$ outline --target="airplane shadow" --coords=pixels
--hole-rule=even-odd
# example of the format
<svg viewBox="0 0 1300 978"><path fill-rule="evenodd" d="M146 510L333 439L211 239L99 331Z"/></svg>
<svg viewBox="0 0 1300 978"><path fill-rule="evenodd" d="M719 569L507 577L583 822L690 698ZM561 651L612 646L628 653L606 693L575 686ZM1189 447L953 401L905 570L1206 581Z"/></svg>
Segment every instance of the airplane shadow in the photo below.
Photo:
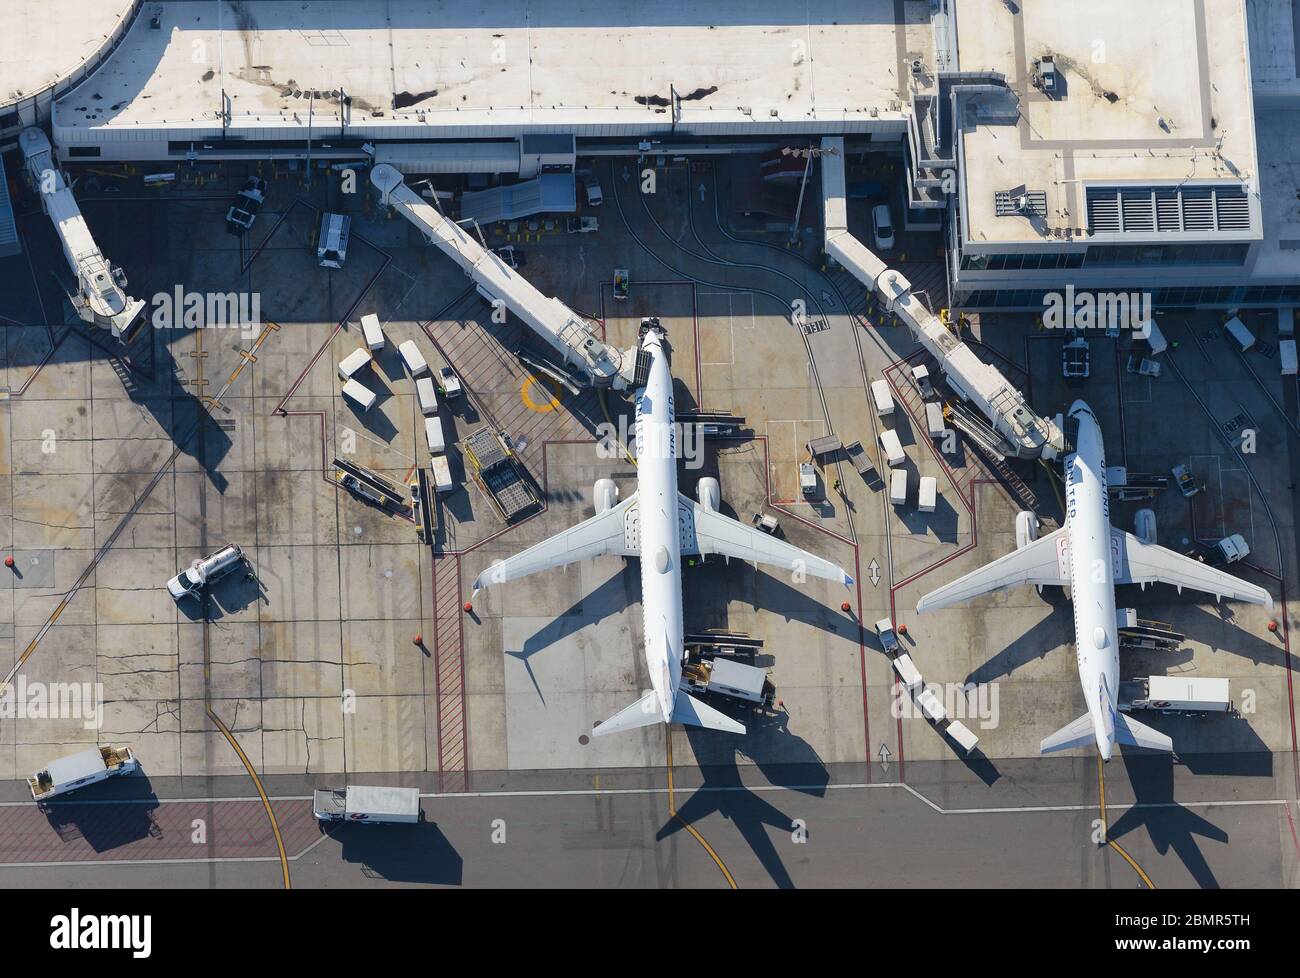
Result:
<svg viewBox="0 0 1300 978"><path fill-rule="evenodd" d="M596 624L610 615L622 612L628 585L625 575L629 573L629 567L625 566L622 571L612 576L559 614L553 621L526 639L521 649L502 649L505 655L518 659L523 663L540 701L545 705L545 698L529 660L535 654L543 651L580 630Z"/></svg>
<svg viewBox="0 0 1300 978"><path fill-rule="evenodd" d="M1157 852L1164 856L1171 848L1201 888L1219 888L1219 884L1196 840L1197 836L1227 845L1230 839L1227 832L1174 801L1174 761L1169 755L1134 754L1125 749L1121 754L1134 794L1135 804L1108 828L1108 838L1116 841L1143 824Z"/></svg>
<svg viewBox="0 0 1300 978"><path fill-rule="evenodd" d="M658 831L656 840L663 840L715 813L733 824L777 887L790 890L796 887L773 841L772 832L786 834L795 831L795 819L744 784L739 767L740 758L752 759L772 784L815 797L824 797L830 773L807 741L788 730L789 715L782 711L773 717L745 716L748 732L745 737L690 727L684 728L704 781ZM780 761L758 759L780 757Z"/></svg>
<svg viewBox="0 0 1300 978"><path fill-rule="evenodd" d="M1053 602L1051 614L1039 622L968 675L965 682L981 684L1009 675L1020 667L1035 659L1044 657L1057 648L1072 641L1072 613L1068 602L1062 599L1059 603ZM1046 597L1048 591L1057 589L1047 588L1044 593Z"/></svg>

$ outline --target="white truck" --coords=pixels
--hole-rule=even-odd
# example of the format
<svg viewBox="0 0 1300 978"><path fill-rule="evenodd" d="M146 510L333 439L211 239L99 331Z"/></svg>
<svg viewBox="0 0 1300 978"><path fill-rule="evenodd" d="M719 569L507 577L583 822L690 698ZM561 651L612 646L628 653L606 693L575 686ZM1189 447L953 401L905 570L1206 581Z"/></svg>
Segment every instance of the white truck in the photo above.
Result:
<svg viewBox="0 0 1300 978"><path fill-rule="evenodd" d="M420 818L420 800L418 788L348 786L341 789L316 789L313 798L313 814L320 822L377 823L417 823Z"/></svg>
<svg viewBox="0 0 1300 978"><path fill-rule="evenodd" d="M28 780L33 799L42 802L81 787L99 782L118 775L133 773L138 769L138 761L129 747L99 746L49 762L45 769L34 773Z"/></svg>
<svg viewBox="0 0 1300 978"><path fill-rule="evenodd" d="M1201 714L1214 713L1230 713L1232 709L1229 680L1225 678L1197 678L1182 676L1152 676L1137 681L1137 694L1127 706L1133 710L1156 710L1168 714L1191 713Z"/></svg>
<svg viewBox="0 0 1300 978"><path fill-rule="evenodd" d="M810 498L816 496L817 486L817 479L815 467L810 463L800 463L798 467L800 489L803 497Z"/></svg>
<svg viewBox="0 0 1300 978"><path fill-rule="evenodd" d="M197 594L205 587L211 584L244 563L245 558L241 548L233 544L228 545L209 555L195 560L192 564L169 581L167 585L169 592L174 599L179 600L188 595Z"/></svg>

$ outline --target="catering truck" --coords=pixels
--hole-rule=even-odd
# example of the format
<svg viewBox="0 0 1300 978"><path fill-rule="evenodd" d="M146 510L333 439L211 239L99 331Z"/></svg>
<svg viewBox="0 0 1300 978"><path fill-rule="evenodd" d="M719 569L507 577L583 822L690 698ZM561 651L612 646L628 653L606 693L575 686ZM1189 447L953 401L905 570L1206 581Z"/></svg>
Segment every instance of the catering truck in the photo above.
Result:
<svg viewBox="0 0 1300 978"><path fill-rule="evenodd" d="M40 803L62 794L119 775L133 773L138 769L138 762L129 747L100 746L91 748L50 762L44 770L36 772L28 779L32 797Z"/></svg>
<svg viewBox="0 0 1300 978"><path fill-rule="evenodd" d="M1206 678L1182 676L1153 676L1121 683L1120 708L1125 711L1152 710L1167 714L1202 715L1213 713L1231 713L1233 708L1230 691L1230 681L1225 678Z"/></svg>
<svg viewBox="0 0 1300 978"><path fill-rule="evenodd" d="M315 790L313 800L313 815L322 823L336 822L363 823L417 823L420 817L419 789L398 787L349 786L345 788Z"/></svg>

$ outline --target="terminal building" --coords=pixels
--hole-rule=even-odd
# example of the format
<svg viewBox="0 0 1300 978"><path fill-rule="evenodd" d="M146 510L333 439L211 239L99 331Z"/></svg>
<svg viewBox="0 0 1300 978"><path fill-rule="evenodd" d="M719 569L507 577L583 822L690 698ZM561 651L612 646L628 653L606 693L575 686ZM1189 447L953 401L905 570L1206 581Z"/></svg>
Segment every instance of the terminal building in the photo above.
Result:
<svg viewBox="0 0 1300 978"><path fill-rule="evenodd" d="M56 159L64 165L142 163L165 168L210 161L283 159L388 163L404 174L477 174L478 195L466 201L481 221L521 216L531 207L575 207L572 178L578 156L760 152L842 136L849 152L878 148L900 154L906 174L904 226L946 226L951 305L971 309L1042 309L1044 294L1064 288L1150 291L1157 307L1300 304L1300 100L1293 9L1289 0L1116 0L1049 3L1002 0L745 0L581 3L576 0L487 0L474 6L405 0L212 0L49 0L60 16L30 14L2 43L17 53L0 61L0 144L27 125L48 125Z"/></svg>

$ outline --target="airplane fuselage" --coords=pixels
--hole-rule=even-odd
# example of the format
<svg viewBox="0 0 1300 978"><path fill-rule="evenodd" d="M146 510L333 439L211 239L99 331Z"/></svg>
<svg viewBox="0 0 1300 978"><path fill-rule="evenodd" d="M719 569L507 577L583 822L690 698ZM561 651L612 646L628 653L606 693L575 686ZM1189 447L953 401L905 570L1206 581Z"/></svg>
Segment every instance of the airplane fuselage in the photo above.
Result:
<svg viewBox="0 0 1300 978"><path fill-rule="evenodd" d="M639 505L640 551L645 655L650 678L665 722L670 722L681 675L684 641L678 491L674 421L673 387L666 338L658 329L647 329L641 347L652 358L645 387L636 392L636 423L635 432Z"/></svg>
<svg viewBox="0 0 1300 978"><path fill-rule="evenodd" d="M1079 421L1076 451L1065 459L1066 503L1066 534L1070 556L1069 569L1078 670L1099 749L1104 759L1110 759L1114 743L1114 706L1118 692L1118 642L1108 496L1103 437L1094 415L1083 401L1075 401L1068 414Z"/></svg>

